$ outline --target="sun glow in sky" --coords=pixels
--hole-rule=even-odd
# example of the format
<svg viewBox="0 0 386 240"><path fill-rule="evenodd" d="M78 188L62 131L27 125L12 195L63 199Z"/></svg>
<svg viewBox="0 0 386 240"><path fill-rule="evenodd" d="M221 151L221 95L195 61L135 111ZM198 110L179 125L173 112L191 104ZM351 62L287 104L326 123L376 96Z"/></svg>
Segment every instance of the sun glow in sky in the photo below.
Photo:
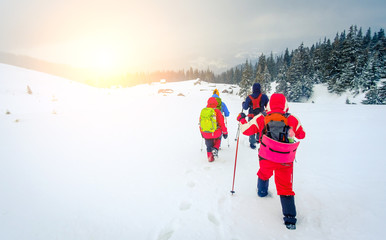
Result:
<svg viewBox="0 0 386 240"><path fill-rule="evenodd" d="M74 42L68 45L67 49L77 49L77 51L70 54L69 57L75 56L74 59L74 65L83 67L84 68L88 68L100 73L107 74L111 74L115 72L122 71L130 66L130 55L134 58L133 52L130 53L129 46L127 45L117 43L117 41L98 41L98 38L93 38L96 40L90 39L83 42Z"/></svg>
<svg viewBox="0 0 386 240"><path fill-rule="evenodd" d="M153 0L100 0L96 1L84 0L68 0L64 1L54 0L5 0L0 2L0 31L4 37L0 38L0 51L23 55L82 68L87 67L96 72L115 73L122 71L126 72L187 69L190 67L204 69L209 68L226 70L249 59L258 57L263 53L267 55L271 52L281 54L287 48L294 50L303 42L307 47L326 37L333 39L336 33L346 30L352 25L357 25L365 31L370 27L374 32L386 26L386 18L384 12L386 0L344 0L340 1L332 0L277 0L273 1L255 0L198 0L194 1L166 0L161 1Z"/></svg>
<svg viewBox="0 0 386 240"><path fill-rule="evenodd" d="M98 35L82 36L70 41L44 45L33 48L22 50L28 55L35 55L37 52L42 59L61 59L55 62L64 63L78 68L87 69L99 75L116 75L126 72L145 71L142 67L145 63L145 59L142 57L147 54L141 50L141 44L125 40L127 39L117 35L106 37L107 33L102 32Z"/></svg>

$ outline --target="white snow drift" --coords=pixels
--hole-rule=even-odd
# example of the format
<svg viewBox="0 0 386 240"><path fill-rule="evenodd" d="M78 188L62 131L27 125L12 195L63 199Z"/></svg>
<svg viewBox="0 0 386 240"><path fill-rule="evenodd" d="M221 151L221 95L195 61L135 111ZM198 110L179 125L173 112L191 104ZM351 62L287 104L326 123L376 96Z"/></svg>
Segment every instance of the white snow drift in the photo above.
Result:
<svg viewBox="0 0 386 240"><path fill-rule="evenodd" d="M384 155L386 128L386 106L345 105L346 97L337 98L328 94L322 86L318 86L310 103L296 104L290 102L290 112L299 117L307 134L305 139L301 141L294 170L294 186L298 218L297 231L288 231L283 224L280 204L272 178L270 184L270 198L259 198L256 193L257 152L248 148L248 139L245 135L240 138L234 195L230 195L235 157L236 145L234 140L238 126L235 118L241 110L241 100L237 95L220 93L230 85L202 83L194 86L195 81L138 86L126 89L97 89L57 77L0 64L0 240L26 240L143 239L165 240L170 239L281 239L349 239L384 239L386 232L384 225L386 194L386 163ZM197 125L200 112L215 87L232 114L228 120L229 140L223 141L218 160L212 163L207 162L205 150L201 151L201 138ZM173 89L172 93L158 94L160 88ZM32 94L27 94L27 86L31 88Z"/></svg>

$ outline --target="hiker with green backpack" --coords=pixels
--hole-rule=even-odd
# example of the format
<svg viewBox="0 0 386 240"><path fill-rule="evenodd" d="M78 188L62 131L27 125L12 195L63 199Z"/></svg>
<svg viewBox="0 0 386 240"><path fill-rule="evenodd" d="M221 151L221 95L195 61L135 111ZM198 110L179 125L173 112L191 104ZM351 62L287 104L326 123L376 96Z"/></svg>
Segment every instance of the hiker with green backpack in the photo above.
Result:
<svg viewBox="0 0 386 240"><path fill-rule="evenodd" d="M210 97L207 103L207 107L202 109L199 120L199 126L202 137L205 139L205 143L207 148L207 156L209 162L213 162L218 155L218 150L220 146L221 141L220 139L222 135L226 139L228 135L227 129L224 122L224 118L221 112L217 107L218 103L215 97Z"/></svg>

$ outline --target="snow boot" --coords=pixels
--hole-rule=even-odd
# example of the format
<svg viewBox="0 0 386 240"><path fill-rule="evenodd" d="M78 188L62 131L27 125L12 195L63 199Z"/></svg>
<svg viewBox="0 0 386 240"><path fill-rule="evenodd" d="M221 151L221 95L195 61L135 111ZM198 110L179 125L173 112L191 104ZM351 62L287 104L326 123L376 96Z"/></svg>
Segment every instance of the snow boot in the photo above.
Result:
<svg viewBox="0 0 386 240"><path fill-rule="evenodd" d="M207 152L208 160L209 162L213 162L214 161L214 157L212 152Z"/></svg>
<svg viewBox="0 0 386 240"><path fill-rule="evenodd" d="M296 224L292 224L288 223L287 225L286 223L286 228L290 230L296 230Z"/></svg>
<svg viewBox="0 0 386 240"><path fill-rule="evenodd" d="M281 204L282 206L282 210L284 217L283 216L284 223L288 229L293 230L297 229L296 228L296 221L297 223L296 214L296 209L294 200L294 196L290 196L280 195Z"/></svg>
<svg viewBox="0 0 386 240"><path fill-rule="evenodd" d="M212 148L212 151L213 157L217 158L218 156L218 149L214 148Z"/></svg>
<svg viewBox="0 0 386 240"><path fill-rule="evenodd" d="M257 133L256 136L256 143L259 144L260 142L260 133Z"/></svg>
<svg viewBox="0 0 386 240"><path fill-rule="evenodd" d="M259 197L266 197L268 194L269 179L267 180L263 180L259 178L258 177L257 186L257 193Z"/></svg>
<svg viewBox="0 0 386 240"><path fill-rule="evenodd" d="M254 135L249 136L249 141L251 149L256 149L256 141L257 143L256 138L256 134L252 134Z"/></svg>

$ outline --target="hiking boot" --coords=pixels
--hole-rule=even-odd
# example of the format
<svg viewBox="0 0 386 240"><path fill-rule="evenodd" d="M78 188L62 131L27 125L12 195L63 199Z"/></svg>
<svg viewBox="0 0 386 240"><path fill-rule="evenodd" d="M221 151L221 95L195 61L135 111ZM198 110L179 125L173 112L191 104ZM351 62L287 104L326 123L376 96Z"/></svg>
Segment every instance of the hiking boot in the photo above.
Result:
<svg viewBox="0 0 386 240"><path fill-rule="evenodd" d="M285 224L287 228L287 229L292 230L296 230L296 224L288 223L286 224Z"/></svg>
<svg viewBox="0 0 386 240"><path fill-rule="evenodd" d="M208 160L209 162L213 162L214 161L214 157L212 153L213 152L207 152Z"/></svg>
<svg viewBox="0 0 386 240"><path fill-rule="evenodd" d="M213 157L216 157L217 159L218 155L218 150L215 148L213 148L212 151Z"/></svg>
<svg viewBox="0 0 386 240"><path fill-rule="evenodd" d="M251 149L256 149L256 145L251 143L250 145Z"/></svg>
<svg viewBox="0 0 386 240"><path fill-rule="evenodd" d="M259 197L266 197L268 195L269 179L267 180L263 180L259 178L258 177L257 188L257 193Z"/></svg>

